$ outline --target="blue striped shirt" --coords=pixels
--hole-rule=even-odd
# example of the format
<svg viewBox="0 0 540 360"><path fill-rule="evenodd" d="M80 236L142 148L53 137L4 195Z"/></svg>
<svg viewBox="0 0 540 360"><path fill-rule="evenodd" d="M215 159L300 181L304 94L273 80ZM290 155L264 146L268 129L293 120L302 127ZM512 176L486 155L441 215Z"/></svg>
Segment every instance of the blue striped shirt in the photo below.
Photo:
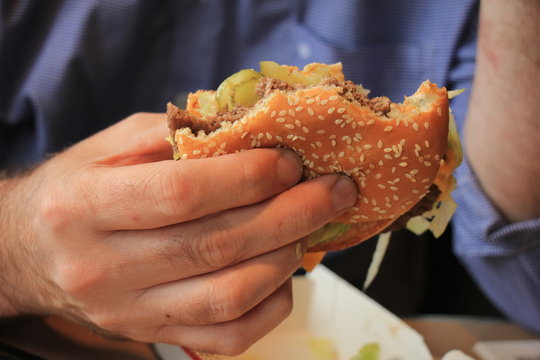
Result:
<svg viewBox="0 0 540 360"><path fill-rule="evenodd" d="M153 1L131 0L40 1L22 0L9 5L2 3L0 21L0 167L26 165L41 161L47 154L57 152L136 111L164 111L166 102L195 89L216 87L222 79L239 69L255 67L261 59L302 66L310 62L342 62L348 79L361 83L375 95L386 95L397 102L405 94L412 94L420 82L427 79L452 89L471 88L475 61L477 3L472 0L363 1L339 0L268 1L256 0L217 1L173 0ZM459 172L459 186L455 194L460 207L455 218L455 251L495 304L510 318L540 334L540 224L538 219L516 224L507 224L483 193L466 163ZM456 98L452 104L460 129L465 118L469 92Z"/></svg>

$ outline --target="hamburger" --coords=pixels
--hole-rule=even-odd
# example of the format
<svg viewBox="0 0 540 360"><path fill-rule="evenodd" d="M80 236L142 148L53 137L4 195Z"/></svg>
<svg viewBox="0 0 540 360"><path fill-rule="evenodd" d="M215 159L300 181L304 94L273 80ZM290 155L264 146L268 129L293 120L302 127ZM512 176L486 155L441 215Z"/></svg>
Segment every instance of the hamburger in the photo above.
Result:
<svg viewBox="0 0 540 360"><path fill-rule="evenodd" d="M215 90L199 90L188 95L186 109L181 109L170 102L167 106L168 126L175 159L182 160L210 157L257 148L281 147L291 149L304 161L303 178L308 179L331 173L345 174L355 181L360 191L354 207L308 236L308 253L304 266L310 268L320 261L324 252L346 248L378 234L396 230L406 227L418 234L430 229L438 237L443 231L456 207L449 193L455 186L453 172L461 160L459 140L448 103L450 97L456 94L425 80L413 95L404 98L403 103L395 103L385 96L369 97L369 90L344 78L341 63L327 65L318 63L307 64L302 70L294 66L280 65L271 61L262 61L259 72L253 69L241 70L228 78Z"/></svg>

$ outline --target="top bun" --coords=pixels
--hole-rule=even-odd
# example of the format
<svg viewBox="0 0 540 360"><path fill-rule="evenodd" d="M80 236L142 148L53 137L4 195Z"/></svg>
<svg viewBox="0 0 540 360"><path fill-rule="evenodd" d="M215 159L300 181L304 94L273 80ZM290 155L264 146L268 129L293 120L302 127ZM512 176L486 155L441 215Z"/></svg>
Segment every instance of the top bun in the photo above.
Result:
<svg viewBox="0 0 540 360"><path fill-rule="evenodd" d="M339 173L348 175L355 181L359 189L358 199L352 210L336 218L332 223L343 224L330 238L311 241L307 251L319 251L336 250L353 245L383 231L399 218L410 211L429 191L444 160L447 143L449 120L448 95L445 88L440 88L428 81L422 83L414 95L405 98L402 103L387 102L383 111L365 101L357 101L348 94L342 83L343 78L341 72L332 75L337 81L322 81L316 85L300 86L296 88L270 90L252 106L243 110L242 115L234 121L223 121L204 131L199 122L217 121L215 117L203 117L198 110L200 94L213 92L199 92L190 95L187 114L172 104L168 105L169 124L175 124L172 133L179 159L191 159L215 156L255 148L282 147L294 150L303 161L305 178L313 178L324 174ZM311 64L308 70L322 65ZM200 125L194 127L194 116ZM178 118L191 118L182 123Z"/></svg>

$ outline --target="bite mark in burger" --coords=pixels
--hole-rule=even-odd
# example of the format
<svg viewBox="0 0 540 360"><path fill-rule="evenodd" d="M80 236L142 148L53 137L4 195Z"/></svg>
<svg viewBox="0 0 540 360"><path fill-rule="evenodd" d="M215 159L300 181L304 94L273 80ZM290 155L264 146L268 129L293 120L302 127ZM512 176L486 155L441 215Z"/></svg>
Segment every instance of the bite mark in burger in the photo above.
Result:
<svg viewBox="0 0 540 360"><path fill-rule="evenodd" d="M169 103L167 110L172 143L176 158L181 160L210 157L257 148L285 147L296 152L304 163L303 178L307 179L330 173L346 174L355 181L360 191L354 208L309 236L308 252L336 250L351 246L383 231L394 230L406 226L410 220L426 214L427 229L442 202L451 201L450 194L455 182L452 173L461 160L460 146L448 105L448 91L428 81L422 83L414 95L405 98L402 103L393 103L386 97L368 98L369 90L344 79L341 63L329 65L313 63L300 70L296 67L261 61L261 72L251 69L243 70L226 79L216 91L200 90L189 95L186 111Z"/></svg>

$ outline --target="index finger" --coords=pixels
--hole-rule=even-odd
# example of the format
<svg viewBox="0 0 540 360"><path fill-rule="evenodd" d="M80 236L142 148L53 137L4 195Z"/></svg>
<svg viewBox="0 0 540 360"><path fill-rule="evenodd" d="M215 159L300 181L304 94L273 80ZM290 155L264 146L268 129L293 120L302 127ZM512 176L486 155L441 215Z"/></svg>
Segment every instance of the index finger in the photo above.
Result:
<svg viewBox="0 0 540 360"><path fill-rule="evenodd" d="M302 169L300 161L291 151L280 149L257 149L239 153L197 160L165 161L120 167L98 167L89 169L92 174L87 180L94 193L89 199L89 206L94 209L96 226L102 230L126 230L155 228L187 221L224 210L256 203L278 194L296 184L300 178Z"/></svg>

